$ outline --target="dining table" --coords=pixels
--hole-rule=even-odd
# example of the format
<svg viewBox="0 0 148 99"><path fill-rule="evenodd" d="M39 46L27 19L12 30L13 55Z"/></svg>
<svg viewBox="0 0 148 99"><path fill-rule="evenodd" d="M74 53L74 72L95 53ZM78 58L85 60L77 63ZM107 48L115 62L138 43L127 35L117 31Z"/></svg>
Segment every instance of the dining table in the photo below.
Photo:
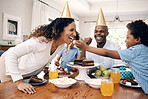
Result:
<svg viewBox="0 0 148 99"><path fill-rule="evenodd" d="M0 99L148 99L148 95L145 94L141 88L132 88L123 86L118 83L114 84L114 91L112 95L113 96L103 96L101 93L100 89L96 89L91 87L83 80L77 80L77 82L71 86L67 88L59 88L55 86L55 85L50 82L49 83L49 79L48 75L44 75L44 78L48 80L47 81L45 84L38 86L34 86L36 91L38 91L34 94L29 94L23 93L23 92L18 90L17 86L14 84L12 80L6 82L0 83ZM73 74L69 77L74 79L78 74L78 72L73 72Z"/></svg>

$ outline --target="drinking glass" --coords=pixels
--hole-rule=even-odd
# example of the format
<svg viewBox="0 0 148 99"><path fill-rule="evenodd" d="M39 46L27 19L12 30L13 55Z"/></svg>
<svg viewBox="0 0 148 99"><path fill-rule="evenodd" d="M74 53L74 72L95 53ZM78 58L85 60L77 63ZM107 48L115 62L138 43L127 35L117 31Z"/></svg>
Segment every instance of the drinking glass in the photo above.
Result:
<svg viewBox="0 0 148 99"><path fill-rule="evenodd" d="M58 78L58 71L49 71L49 76L50 80L57 78Z"/></svg>
<svg viewBox="0 0 148 99"><path fill-rule="evenodd" d="M117 69L113 69L111 73L111 79L112 79L114 83L119 83L120 79L120 71Z"/></svg>
<svg viewBox="0 0 148 99"><path fill-rule="evenodd" d="M103 96L111 96L113 94L114 88L114 84L112 80L108 79L102 79L101 84L101 92Z"/></svg>

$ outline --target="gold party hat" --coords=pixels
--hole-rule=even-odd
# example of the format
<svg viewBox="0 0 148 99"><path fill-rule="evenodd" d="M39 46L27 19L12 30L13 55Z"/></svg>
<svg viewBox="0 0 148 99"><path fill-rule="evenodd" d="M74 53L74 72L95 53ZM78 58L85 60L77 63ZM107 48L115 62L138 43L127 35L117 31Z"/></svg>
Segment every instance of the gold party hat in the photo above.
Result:
<svg viewBox="0 0 148 99"><path fill-rule="evenodd" d="M61 18L71 18L71 16L69 8L68 1L67 1L62 13Z"/></svg>
<svg viewBox="0 0 148 99"><path fill-rule="evenodd" d="M96 26L98 25L107 26L106 23L102 10L102 8L100 8L100 10L97 21Z"/></svg>

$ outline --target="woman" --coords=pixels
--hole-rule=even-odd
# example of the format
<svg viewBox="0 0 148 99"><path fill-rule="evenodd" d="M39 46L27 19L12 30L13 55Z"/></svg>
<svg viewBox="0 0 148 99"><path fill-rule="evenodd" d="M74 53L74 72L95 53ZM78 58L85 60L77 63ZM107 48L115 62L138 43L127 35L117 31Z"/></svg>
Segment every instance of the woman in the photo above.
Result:
<svg viewBox="0 0 148 99"><path fill-rule="evenodd" d="M12 79L15 84L17 85L18 89L26 93L32 94L36 92L34 88L34 87L29 84L23 82L23 77L26 77L34 75L38 73L43 69L45 65L51 61L56 55L64 46L64 43L69 44L71 43L74 36L76 36L75 32L76 30L76 26L73 18L57 18L48 25L45 25L38 28L31 34L28 40L12 48L11 48L3 54L0 60L0 68L1 66L0 75L0 79L2 82L7 81Z"/></svg>

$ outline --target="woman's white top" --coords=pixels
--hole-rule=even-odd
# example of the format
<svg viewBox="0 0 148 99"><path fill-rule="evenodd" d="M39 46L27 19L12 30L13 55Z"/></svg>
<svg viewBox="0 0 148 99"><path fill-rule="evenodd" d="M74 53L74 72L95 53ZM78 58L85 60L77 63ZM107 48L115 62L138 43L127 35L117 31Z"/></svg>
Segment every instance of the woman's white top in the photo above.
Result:
<svg viewBox="0 0 148 99"><path fill-rule="evenodd" d="M49 43L42 42L41 43L40 38L32 38L16 46L11 48L6 52L5 57L6 73L6 75L10 75L12 78L12 79L14 82L18 80L23 79L22 75L24 75L32 72L36 70L37 70L45 65L51 61L56 55L59 51L63 49L64 45L65 44L61 44L52 55L50 55L51 45L52 45L52 41L48 42Z"/></svg>

